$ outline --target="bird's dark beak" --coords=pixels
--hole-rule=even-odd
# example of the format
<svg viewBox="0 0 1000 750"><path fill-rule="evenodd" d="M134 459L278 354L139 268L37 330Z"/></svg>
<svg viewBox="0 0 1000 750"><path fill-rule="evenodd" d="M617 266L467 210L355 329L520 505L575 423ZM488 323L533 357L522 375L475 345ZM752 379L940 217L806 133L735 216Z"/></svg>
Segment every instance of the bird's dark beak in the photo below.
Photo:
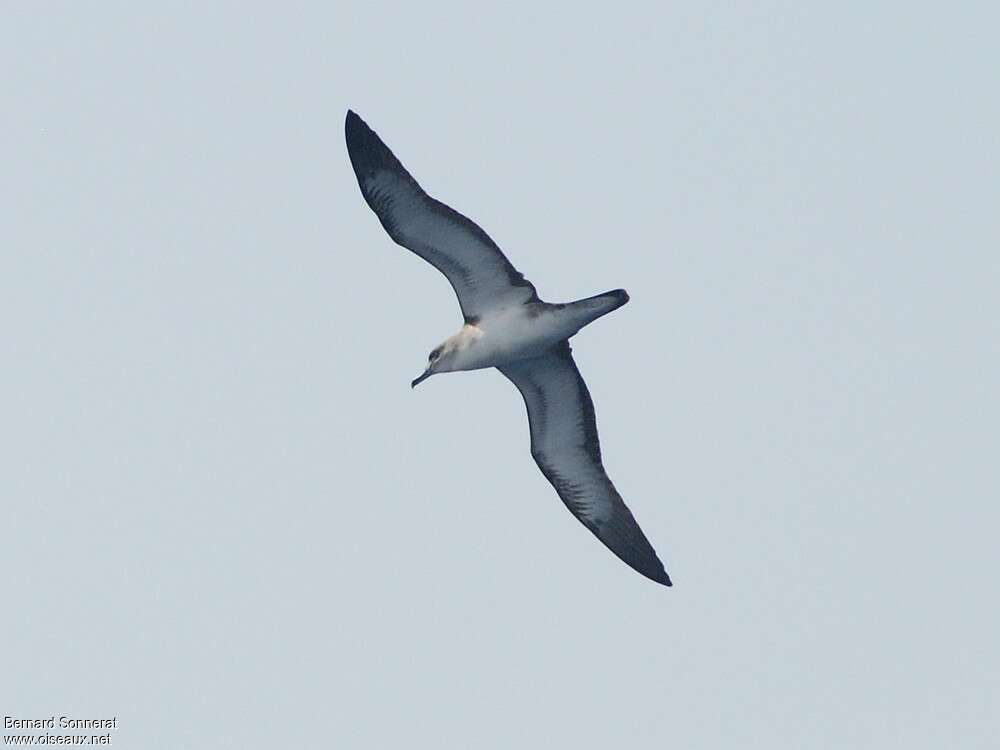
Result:
<svg viewBox="0 0 1000 750"><path fill-rule="evenodd" d="M411 388L415 388L418 384L430 377L433 373L428 369L421 375L417 378L411 382Z"/></svg>

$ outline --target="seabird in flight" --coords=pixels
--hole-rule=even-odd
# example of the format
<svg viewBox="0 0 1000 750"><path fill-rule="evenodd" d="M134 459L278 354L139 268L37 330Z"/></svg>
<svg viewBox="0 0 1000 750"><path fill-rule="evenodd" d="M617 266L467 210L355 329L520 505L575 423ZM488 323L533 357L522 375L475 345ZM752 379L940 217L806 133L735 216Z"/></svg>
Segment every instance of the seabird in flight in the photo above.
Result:
<svg viewBox="0 0 1000 750"><path fill-rule="evenodd" d="M346 143L362 194L393 241L423 258L445 275L456 293L464 318L463 328L432 351L425 371L411 383L413 387L437 373L495 367L518 388L527 406L532 457L570 511L622 561L652 580L670 587L671 581L657 555L603 468L592 399L572 357L568 339L589 323L627 303L629 297L620 289L562 305L541 302L533 285L516 270L489 236L476 223L426 194L375 132L354 111L348 111L345 124Z"/></svg>

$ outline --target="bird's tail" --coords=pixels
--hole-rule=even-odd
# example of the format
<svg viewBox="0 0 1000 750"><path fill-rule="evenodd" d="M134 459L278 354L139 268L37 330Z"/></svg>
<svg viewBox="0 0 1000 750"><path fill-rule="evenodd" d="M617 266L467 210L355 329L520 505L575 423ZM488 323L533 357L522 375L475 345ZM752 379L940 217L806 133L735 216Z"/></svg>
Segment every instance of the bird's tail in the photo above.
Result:
<svg viewBox="0 0 1000 750"><path fill-rule="evenodd" d="M621 307L629 301L629 297L626 291L622 289L617 289L567 304L567 309L579 323L579 329L593 321Z"/></svg>

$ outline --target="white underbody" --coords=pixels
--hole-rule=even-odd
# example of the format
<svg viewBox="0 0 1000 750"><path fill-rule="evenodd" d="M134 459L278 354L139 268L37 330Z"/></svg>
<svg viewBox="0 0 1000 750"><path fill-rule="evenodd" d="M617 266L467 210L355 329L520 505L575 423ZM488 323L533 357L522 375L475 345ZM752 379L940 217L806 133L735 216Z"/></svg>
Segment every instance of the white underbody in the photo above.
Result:
<svg viewBox="0 0 1000 750"><path fill-rule="evenodd" d="M570 307L558 307L540 303L510 307L484 317L472 324L467 323L462 329L443 344L445 351L440 367L433 368L438 372L479 369L492 367L540 355L557 343L574 335L588 321Z"/></svg>

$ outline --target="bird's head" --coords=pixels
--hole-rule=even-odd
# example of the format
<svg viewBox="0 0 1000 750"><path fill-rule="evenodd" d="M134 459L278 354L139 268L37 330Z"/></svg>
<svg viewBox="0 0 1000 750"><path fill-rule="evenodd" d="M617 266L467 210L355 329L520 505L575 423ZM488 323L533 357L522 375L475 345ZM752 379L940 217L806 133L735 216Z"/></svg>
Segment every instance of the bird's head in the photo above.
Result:
<svg viewBox="0 0 1000 750"><path fill-rule="evenodd" d="M417 385L436 373L449 371L451 369L449 365L451 358L454 353L455 349L445 342L430 352L426 369L421 375L412 381L411 388L413 388Z"/></svg>
<svg viewBox="0 0 1000 750"><path fill-rule="evenodd" d="M467 322L459 332L449 338L429 353L428 364L423 374L411 382L411 388L433 375L439 373L470 369L469 351L484 334L476 325Z"/></svg>

